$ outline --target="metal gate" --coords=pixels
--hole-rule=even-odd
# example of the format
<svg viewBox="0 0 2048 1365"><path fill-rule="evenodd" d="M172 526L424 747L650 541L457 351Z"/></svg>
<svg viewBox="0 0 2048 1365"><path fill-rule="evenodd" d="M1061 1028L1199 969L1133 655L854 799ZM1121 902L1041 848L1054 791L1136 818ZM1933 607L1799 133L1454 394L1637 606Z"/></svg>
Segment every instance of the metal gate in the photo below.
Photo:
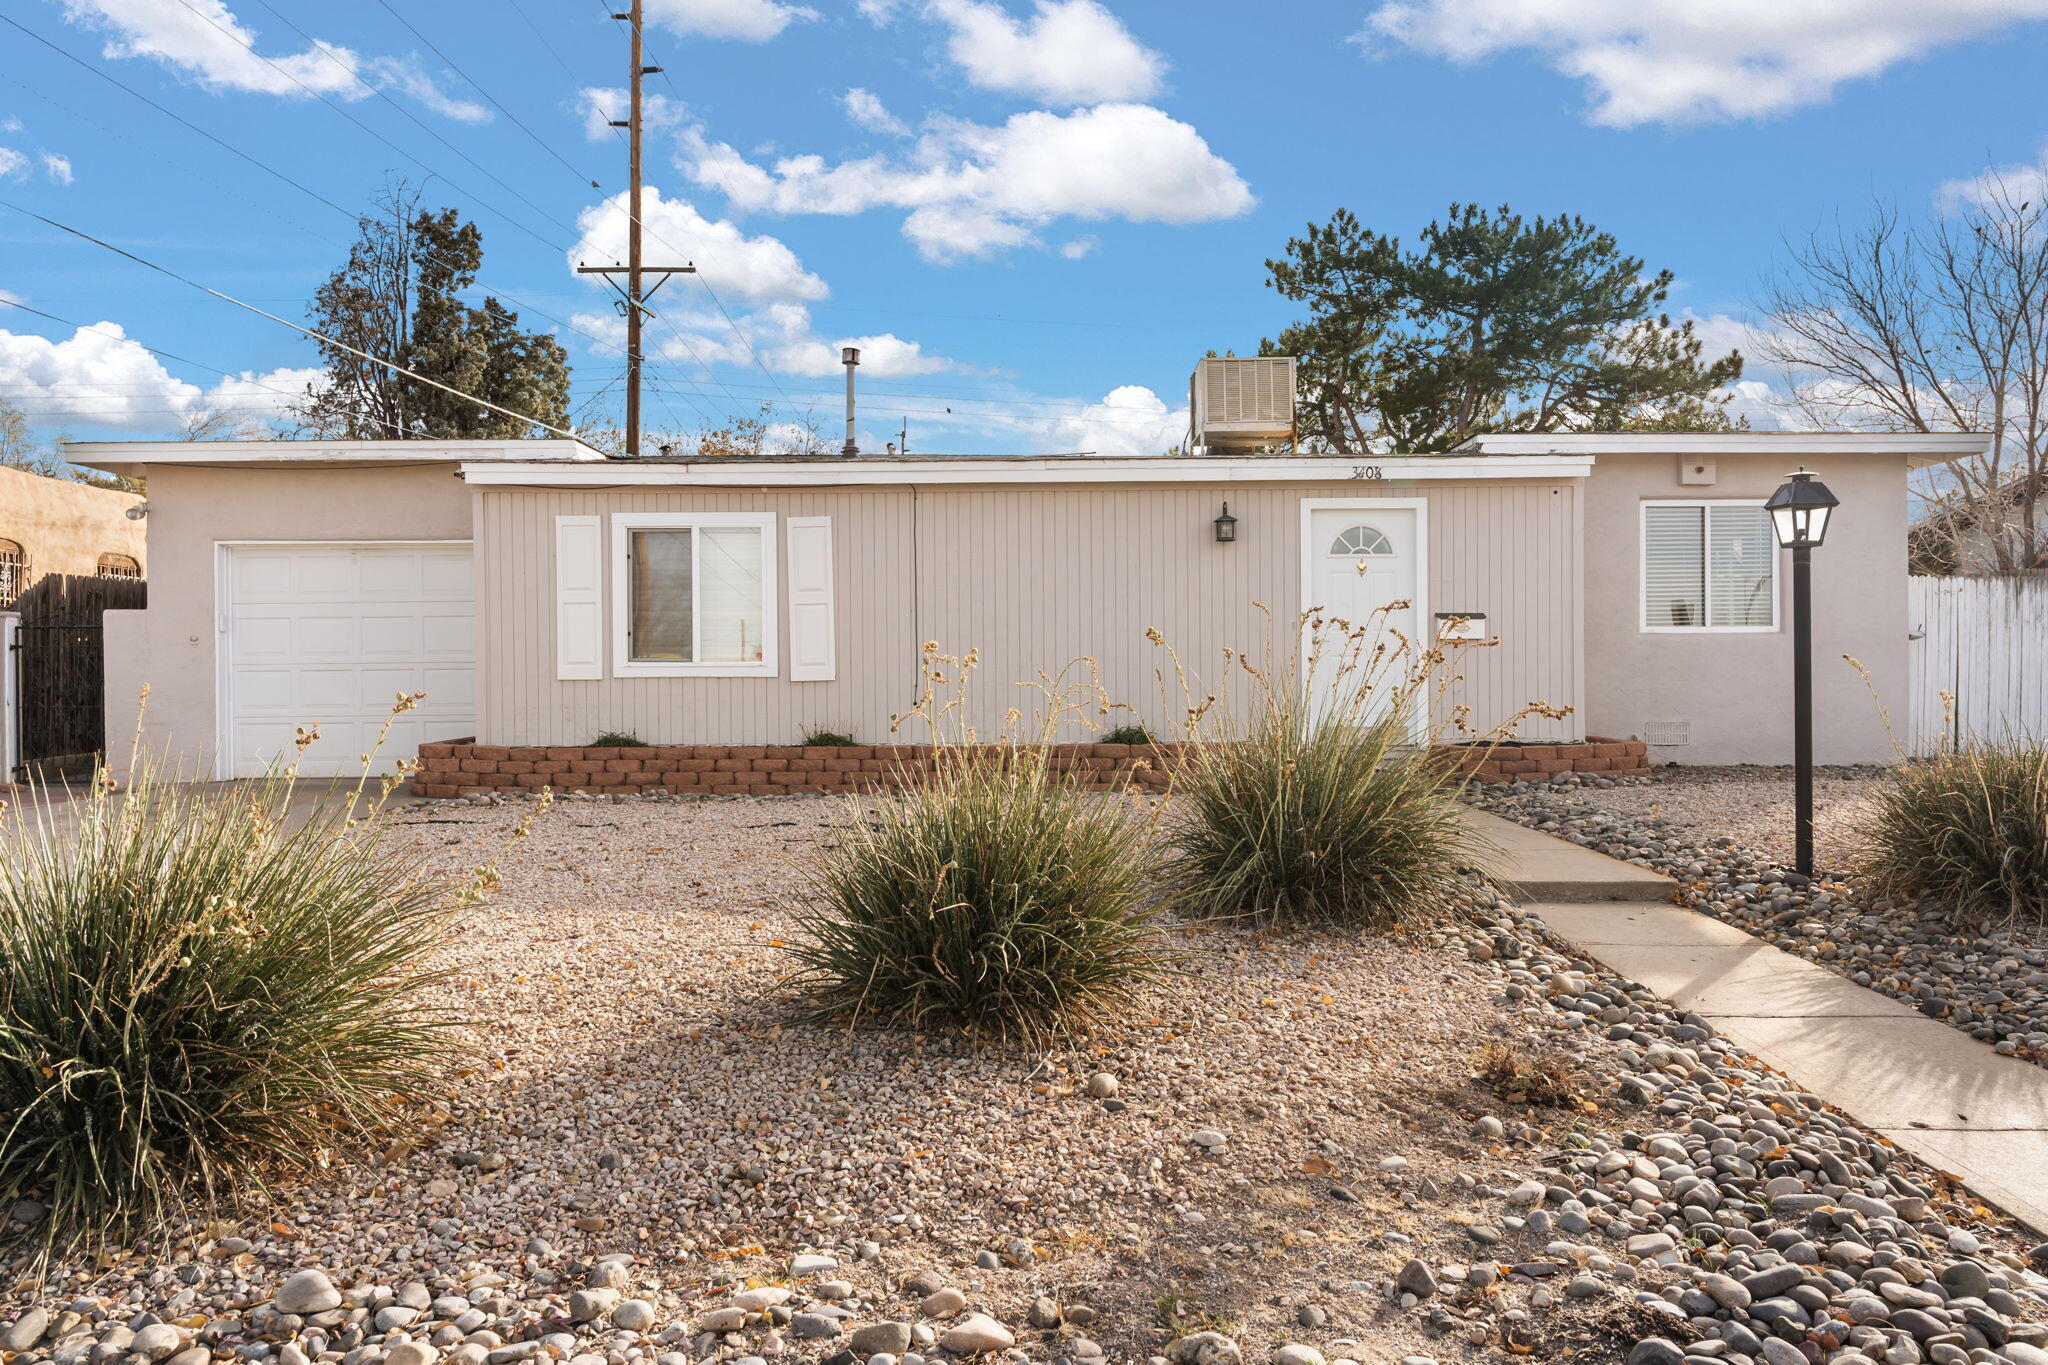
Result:
<svg viewBox="0 0 2048 1365"><path fill-rule="evenodd" d="M22 768L68 759L84 760L100 751L105 743L103 688L104 673L103 626L96 621L19 625L13 643L19 737L17 764Z"/></svg>
<svg viewBox="0 0 2048 1365"><path fill-rule="evenodd" d="M21 614L5 666L13 671L17 731L16 772L0 776L17 779L33 766L54 773L87 766L105 747L103 611L145 606L147 589L142 581L124 578L46 575L22 591L19 604Z"/></svg>

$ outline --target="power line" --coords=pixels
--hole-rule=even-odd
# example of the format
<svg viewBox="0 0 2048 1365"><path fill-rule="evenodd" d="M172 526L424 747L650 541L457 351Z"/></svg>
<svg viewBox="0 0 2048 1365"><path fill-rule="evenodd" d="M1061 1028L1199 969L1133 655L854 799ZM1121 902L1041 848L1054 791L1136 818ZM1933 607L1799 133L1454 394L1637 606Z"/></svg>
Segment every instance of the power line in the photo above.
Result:
<svg viewBox="0 0 2048 1365"><path fill-rule="evenodd" d="M600 183L582 172L536 134L516 115L444 53L386 0L378 0L379 4L425 45L452 70L516 125L531 139L545 150L581 181L596 189Z"/></svg>
<svg viewBox="0 0 2048 1365"><path fill-rule="evenodd" d="M565 250L559 244L552 242L440 172L359 119L352 113L329 100L326 95L308 84L286 68L251 48L249 53L284 76L309 94L394 151L447 182L451 187L543 243L557 250ZM477 163L451 144L447 144L474 167L493 180L542 216L573 235L575 230L526 197L523 193ZM383 94L323 45L314 42L314 48L320 51L366 89L378 94ZM235 36L187 0L177 0L188 10L231 39ZM258 1L273 13L278 13L263 0Z"/></svg>
<svg viewBox="0 0 2048 1365"><path fill-rule="evenodd" d="M395 362L366 352L325 334L299 325L195 281L168 268L72 227L1 198L0 208L10 209L114 253L174 280L376 364L382 365L400 374L488 409L558 435L574 439L574 433L431 379Z"/></svg>
<svg viewBox="0 0 2048 1365"><path fill-rule="evenodd" d="M225 150L348 218L352 222L360 222L360 216L310 187L189 120L4 14L0 14L0 19L68 60L129 94ZM622 348L538 307L523 298L478 279L476 285L598 344L615 350ZM507 218L511 222L553 249L563 250L515 220ZM425 258L454 269L451 263L423 251Z"/></svg>
<svg viewBox="0 0 2048 1365"><path fill-rule="evenodd" d="M152 354L211 372L231 381L247 384L297 401L303 398L305 394L293 394L239 374L147 345L123 331L116 333L70 320L12 299L0 298L0 303L79 330L129 341ZM147 411L151 409L97 409L100 415L122 412ZM67 409L50 415L88 415L84 412ZM387 419L376 419L397 431L397 424ZM230 411L270 409L238 408Z"/></svg>

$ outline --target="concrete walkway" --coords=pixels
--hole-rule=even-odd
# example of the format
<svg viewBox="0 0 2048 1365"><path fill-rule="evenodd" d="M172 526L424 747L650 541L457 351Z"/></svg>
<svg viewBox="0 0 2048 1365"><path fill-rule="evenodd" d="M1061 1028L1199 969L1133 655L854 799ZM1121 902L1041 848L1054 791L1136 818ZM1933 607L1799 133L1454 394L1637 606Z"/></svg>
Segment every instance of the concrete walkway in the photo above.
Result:
<svg viewBox="0 0 2048 1365"><path fill-rule="evenodd" d="M1595 894L1522 898L1524 905L1593 958L1700 1016L1758 1058L2042 1233L2048 1233L2048 1069L1995 1053L1987 1044L1704 914L1640 896L1643 875L1661 882L1667 901L1675 885L1668 879L1523 827L1513 843L1495 834L1495 817L1477 822L1504 850L1502 881L1523 887L1571 885L1592 888Z"/></svg>
<svg viewBox="0 0 2048 1365"><path fill-rule="evenodd" d="M1492 814L1467 807L1466 820L1497 853L1495 878L1518 902L1624 902L1669 901L1676 887L1670 877L1607 857Z"/></svg>

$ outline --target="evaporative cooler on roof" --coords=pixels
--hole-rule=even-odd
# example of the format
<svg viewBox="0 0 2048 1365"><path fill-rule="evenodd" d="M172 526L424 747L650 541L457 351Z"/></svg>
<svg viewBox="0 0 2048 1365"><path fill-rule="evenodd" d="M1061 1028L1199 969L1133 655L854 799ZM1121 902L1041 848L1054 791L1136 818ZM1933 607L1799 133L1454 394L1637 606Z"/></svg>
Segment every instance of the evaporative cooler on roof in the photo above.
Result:
<svg viewBox="0 0 2048 1365"><path fill-rule="evenodd" d="M1255 358L1212 358L1199 361L1191 381L1190 404L1193 446L1223 453L1291 443L1294 437L1296 363L1294 357L1259 357Z"/></svg>

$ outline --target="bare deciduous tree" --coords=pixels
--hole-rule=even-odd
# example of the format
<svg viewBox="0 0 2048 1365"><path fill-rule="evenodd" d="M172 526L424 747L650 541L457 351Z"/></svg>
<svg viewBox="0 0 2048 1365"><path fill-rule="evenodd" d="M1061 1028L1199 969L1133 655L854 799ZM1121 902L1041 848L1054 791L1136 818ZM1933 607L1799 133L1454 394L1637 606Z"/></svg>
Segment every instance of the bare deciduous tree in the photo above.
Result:
<svg viewBox="0 0 2048 1365"><path fill-rule="evenodd" d="M1794 376L1791 404L1805 421L1831 430L1982 431L1992 438L1987 454L1922 471L1914 549L1918 571L2017 573L2048 567L2048 329L2048 212L2038 187L1991 172L1929 224L1910 224L1882 205L1864 226L1815 234L1799 245L1763 300L1770 326L1758 350Z"/></svg>

